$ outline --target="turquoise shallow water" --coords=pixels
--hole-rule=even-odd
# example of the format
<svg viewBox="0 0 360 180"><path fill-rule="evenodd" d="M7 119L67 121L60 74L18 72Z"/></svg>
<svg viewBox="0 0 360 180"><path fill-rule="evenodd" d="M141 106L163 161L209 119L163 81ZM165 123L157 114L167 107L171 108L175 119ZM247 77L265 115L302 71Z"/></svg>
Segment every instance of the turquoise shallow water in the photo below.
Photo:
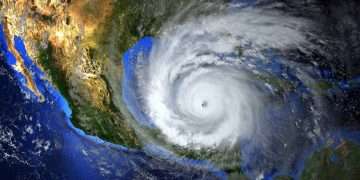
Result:
<svg viewBox="0 0 360 180"><path fill-rule="evenodd" d="M46 99L45 103L38 103L37 98L25 87L26 81L22 74L13 70L11 66L16 63L14 56L10 53L1 26L0 37L1 60L0 77L1 86L0 103L0 130L1 144L0 153L3 158L0 159L0 169L4 170L6 179L30 177L34 179L42 179L51 177L55 179L111 179L115 178L128 179L151 177L170 177L176 179L202 178L206 179L221 178L226 178L226 174L209 162L179 158L171 154L160 146L156 144L146 144L143 150L128 149L120 145L111 144L96 137L87 135L81 130L74 127L71 122L71 110L67 102L56 89L44 78L44 74L33 62L28 56L21 37L14 37L14 44L32 75L41 93L45 95ZM242 142L242 169L249 177L253 177L259 168L265 169L264 179L271 179L278 175L288 175L298 178L304 168L304 162L313 152L322 148L327 141L333 141L334 148L344 139L359 143L360 139L359 128L355 126L350 128L337 124L333 118L338 117L347 117L341 108L335 109L336 117L323 112L325 120L330 120L321 123L336 124L330 127L322 127L326 135L315 138L315 142L304 138L301 134L295 137L290 134L297 134L296 130L292 131L288 117L294 118L299 117L306 119L309 112L307 101L302 101L303 97L309 95L309 87L297 77L294 68L289 68L286 63L286 58L274 55L274 51L269 50L268 57L272 61L265 63L255 58L250 58L245 62L256 66L260 70L272 75L274 79L283 79L296 85L295 90L283 96L288 106L277 109L270 106L266 109L268 128L275 128L276 132L288 131L290 135L285 137L285 142L291 143L298 141L294 146L296 150L286 152L297 156L291 160L292 166L284 165L280 155L284 151L276 142L270 147L258 146L257 142L248 141ZM139 63L137 57L142 56L140 63L147 65L147 58L157 38L145 37L139 41L123 55L123 60L125 77L123 83L123 97L128 108L139 124L148 128L156 128L152 120L145 114L137 100L135 66ZM314 78L332 84L331 88L320 91L330 100L325 104L331 106L338 103L344 106L354 97L358 97L358 94L351 94L359 90L360 78L353 77L346 80L336 79L333 72L328 68L311 68L307 72ZM272 159L261 153L269 148L271 152L278 150L279 154L271 154ZM203 170L191 168L195 166L201 166ZM255 1L242 1L251 4ZM289 76L282 78L283 73ZM284 170L284 166L290 168ZM219 57L224 55L218 53Z"/></svg>
<svg viewBox="0 0 360 180"><path fill-rule="evenodd" d="M111 179L115 178L128 179L165 176L163 177L186 178L206 177L210 179L225 176L220 171L195 169L189 168L183 163L172 160L168 161L151 157L141 150L129 149L122 146L106 142L94 136L87 135L81 130L74 127L71 122L71 110L63 96L44 78L44 74L33 62L27 54L23 43L20 37L15 37L14 40L16 49L20 54L26 66L30 71L37 86L46 99L44 103L39 103L37 97L25 87L26 81L22 74L12 69L11 65L15 64L15 58L8 50L3 31L0 25L0 43L1 53L5 56L1 56L1 92L1 113L0 133L9 135L2 138L0 152L4 158L0 159L0 167L4 173L0 176L8 179L17 178L50 179Z"/></svg>
<svg viewBox="0 0 360 180"><path fill-rule="evenodd" d="M325 123L320 126L323 135L312 139L308 139L300 133L290 127L296 117L305 120L315 117L309 115L308 107L312 102L304 99L304 96L313 96L309 93L316 87L310 87L296 76L296 70L291 68L284 63L284 57L274 55L270 50L269 57L271 60L266 62L259 60L249 58L247 63L255 64L259 71L263 71L273 74L275 78L283 78L284 73L288 73L285 79L295 84L295 89L290 92L284 92L284 96L287 104L281 109L270 106L266 109L267 119L272 124L265 127L270 128L275 128L277 133L281 133L287 129L291 131L284 141L290 145L295 143L293 151L289 151L289 156L284 152L282 157L276 155L276 152L270 159L261 152L269 150L265 149L270 147L257 146L257 142L247 141L241 142L241 149L242 159L241 166L243 171L250 177L254 177L254 173L256 172L267 163L273 163L265 170L264 179L270 179L279 175L288 175L297 179L305 167L305 160L309 158L312 153L323 148L327 142L333 142L332 147L334 148L340 144L344 139L358 143L360 139L359 132L355 130L351 131L344 127L337 125L335 117L342 116L338 114L331 118L327 117L330 113L324 110L320 116L315 116L321 119L320 123ZM128 108L133 115L136 121L143 126L150 128L157 128L153 123L151 118L144 112L143 107L139 100L136 72L136 65L146 66L150 64L149 57L153 45L157 40L156 38L146 37L137 42L131 49L124 54L123 62L124 66L123 97ZM307 69L308 75L322 82L326 82L333 85L318 92L323 96L330 98L323 102L330 105L334 101L333 96L343 96L348 91L357 87L356 78L348 81L339 81L334 79L331 71L326 68L318 68L313 67ZM282 158L294 157L291 155L295 155L294 159L288 161L292 165L285 165L291 169L284 170ZM282 147L275 142L271 145L272 150L282 152ZM304 128L311 126L305 122ZM260 81L264 79L257 79ZM160 148L155 146L156 149Z"/></svg>

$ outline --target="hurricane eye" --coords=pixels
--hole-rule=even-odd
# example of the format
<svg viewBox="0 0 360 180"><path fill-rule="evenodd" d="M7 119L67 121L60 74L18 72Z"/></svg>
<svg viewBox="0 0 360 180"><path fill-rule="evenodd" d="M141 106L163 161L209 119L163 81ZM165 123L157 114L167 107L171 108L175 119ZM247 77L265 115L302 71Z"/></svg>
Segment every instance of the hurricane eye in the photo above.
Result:
<svg viewBox="0 0 360 180"><path fill-rule="evenodd" d="M201 104L202 109L203 108L206 108L208 106L208 102L207 101L203 101Z"/></svg>
<svg viewBox="0 0 360 180"><path fill-rule="evenodd" d="M300 30L310 27L309 20L275 12L272 10L246 9L236 12L196 16L181 23L171 22L163 27L153 43L154 48L149 50L149 56L129 62L125 60L125 64L145 64L138 68L130 69L134 76L124 78L135 78L135 85L124 80L126 102L136 120L148 123L158 132L162 133L162 139L156 141L171 151L180 154L206 154L204 159L208 159L223 168L230 168L222 162L230 163L232 168L253 167L251 173L264 170L274 166L286 169L284 164L295 163L304 151L312 146L315 138L320 138L322 134L316 134L323 124L318 116L322 108L322 100L313 85L319 78L317 69L309 63L296 62L293 57L312 57L317 47L309 38L314 36L311 30L304 32ZM277 159L280 154L284 159ZM157 139L159 135L151 138Z"/></svg>

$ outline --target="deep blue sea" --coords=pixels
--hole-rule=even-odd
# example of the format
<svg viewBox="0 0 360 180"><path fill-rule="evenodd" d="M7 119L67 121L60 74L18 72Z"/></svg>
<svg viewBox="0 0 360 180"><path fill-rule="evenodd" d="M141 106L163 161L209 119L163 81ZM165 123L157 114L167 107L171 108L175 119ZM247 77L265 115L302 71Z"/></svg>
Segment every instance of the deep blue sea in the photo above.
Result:
<svg viewBox="0 0 360 180"><path fill-rule="evenodd" d="M44 78L44 74L27 55L25 47L20 37L14 37L15 47L20 54L26 66L30 70L38 88L46 98L45 102L40 103L35 95L25 87L26 80L21 73L14 70L12 65L16 63L14 56L8 49L2 26L0 26L0 106L0 179L116 179L142 179L146 177L165 177L175 179L191 179L202 178L211 179L225 177L222 172L214 170L200 170L186 166L186 162L172 161L167 161L147 155L144 151L130 149L106 142L96 137L87 135L81 130L74 127L71 122L71 110L67 102L55 88Z"/></svg>
<svg viewBox="0 0 360 180"><path fill-rule="evenodd" d="M169 179L211 179L226 178L225 173L217 169L207 162L176 158L155 145L149 144L142 150L129 149L120 145L111 144L96 137L87 135L81 130L73 126L71 122L71 110L66 100L52 84L47 81L43 72L36 66L28 55L21 37L13 37L15 46L40 91L44 96L46 100L40 103L38 98L25 86L26 80L21 73L14 70L13 66L16 62L13 54L8 50L2 25L0 25L0 160L0 179L139 179L150 178L163 179L161 177ZM136 100L136 94L132 91L134 85L134 59L140 54L147 56L151 49L153 41L152 37L145 37L133 46L124 56L125 77L124 82L124 99L130 111L139 123L150 127L154 126L144 114ZM359 97L360 78L355 77L350 80L333 82L339 86L328 91L334 91L329 93L340 97L335 100L343 102L338 103L344 106L349 105L346 98ZM357 128L350 131L349 128L340 128L335 130L327 138L337 141L334 145L341 143L340 140L344 138L356 142L360 142L360 134ZM295 171L293 175L297 176L304 165L304 161L301 161ZM311 148L304 155L303 159L315 150L319 148L321 144ZM322 76L326 78L328 71L323 69ZM279 67L275 64L270 68L275 71ZM207 167L202 170L193 167L195 166ZM275 173L269 172L269 180ZM149 150L154 155L148 155ZM162 156L164 159L158 158Z"/></svg>

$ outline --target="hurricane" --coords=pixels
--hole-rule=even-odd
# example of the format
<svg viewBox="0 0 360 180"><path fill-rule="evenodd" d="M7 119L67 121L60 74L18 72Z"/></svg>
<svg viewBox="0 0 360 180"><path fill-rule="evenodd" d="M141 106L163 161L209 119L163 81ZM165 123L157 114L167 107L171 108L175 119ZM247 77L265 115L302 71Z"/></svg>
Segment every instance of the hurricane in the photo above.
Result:
<svg viewBox="0 0 360 180"><path fill-rule="evenodd" d="M295 16L266 7L218 6L201 6L202 12L193 7L180 12L161 28L158 36L150 38L151 46L146 50L139 50L133 58L127 58L125 65L124 94L124 98L131 112L137 121L160 131L165 142L178 148L199 151L204 149L226 152L220 156L223 160L213 160L222 167L227 163L240 165L250 177L258 177L275 169L280 173L294 173L294 167L298 166L298 161L308 149L318 143L331 122L321 117L327 111L324 105L323 92L313 85L322 78L316 63L309 58L301 61L299 57L311 57L322 53L318 42L313 40L318 36L311 20ZM239 159L232 158L234 150L241 154ZM158 145L165 146L163 142ZM225 159L231 159L224 163Z"/></svg>
<svg viewBox="0 0 360 180"><path fill-rule="evenodd" d="M295 180L360 179L360 90L360 1L350 0L309 0L303 1L287 0L115 0L57 1L53 0L19 1L0 1L0 179L141 179L271 180Z"/></svg>

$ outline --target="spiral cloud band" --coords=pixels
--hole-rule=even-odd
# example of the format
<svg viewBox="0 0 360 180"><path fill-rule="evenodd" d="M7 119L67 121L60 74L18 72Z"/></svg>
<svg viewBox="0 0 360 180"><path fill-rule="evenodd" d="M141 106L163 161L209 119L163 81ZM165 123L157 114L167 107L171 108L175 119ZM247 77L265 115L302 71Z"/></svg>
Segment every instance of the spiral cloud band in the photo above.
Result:
<svg viewBox="0 0 360 180"><path fill-rule="evenodd" d="M138 85L138 91L142 101L144 110L156 126L167 136L169 141L182 146L216 146L222 144L234 144L240 138L249 138L256 129L256 124L259 123L262 106L261 91L265 90L250 77L250 67L240 64L243 58L263 58L263 51L270 48L281 49L303 46L306 42L304 35L297 31L307 25L302 20L280 17L273 13L263 14L259 12L247 11L236 14L202 17L164 30L155 44L149 58L149 64L143 65L139 64L136 70ZM237 54L242 48L242 55Z"/></svg>
<svg viewBox="0 0 360 180"><path fill-rule="evenodd" d="M311 29L311 22L307 20L290 16L271 10L245 8L235 12L230 9L221 12L173 20L162 27L159 36L148 41L141 51L136 49L128 53L137 55L131 59L127 53L125 59L124 99L131 112L139 122L146 122L161 132L169 143L192 149L208 148L213 149L223 149L241 146L243 167L257 166L259 172L267 168L269 164L278 164L282 172L288 172L290 167L284 162L293 162L304 149L312 144L321 133L320 113L321 101L317 93L308 85L315 81L316 71L312 68L289 59L287 54L293 50L306 54L312 53L317 47L307 39L312 36ZM259 154L250 158L249 154L253 154L255 150L259 150Z"/></svg>

